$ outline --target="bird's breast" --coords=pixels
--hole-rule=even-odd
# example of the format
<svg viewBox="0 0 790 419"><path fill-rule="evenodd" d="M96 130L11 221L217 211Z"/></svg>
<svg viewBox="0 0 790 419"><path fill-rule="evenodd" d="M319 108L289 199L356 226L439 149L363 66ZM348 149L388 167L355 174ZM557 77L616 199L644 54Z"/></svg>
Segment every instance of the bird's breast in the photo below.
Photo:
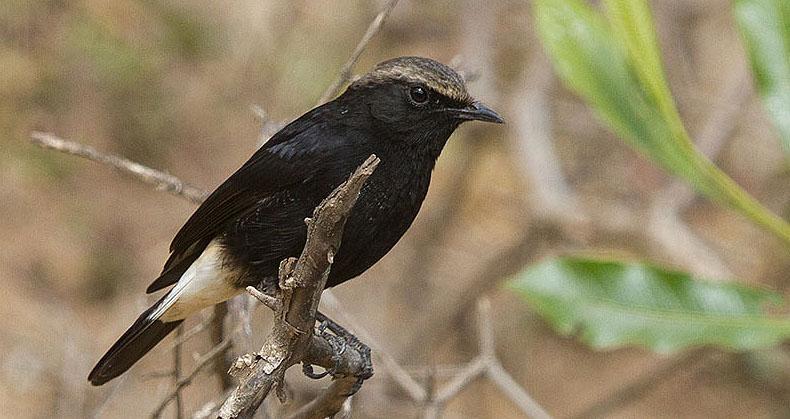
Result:
<svg viewBox="0 0 790 419"><path fill-rule="evenodd" d="M328 280L328 286L333 286L359 275L381 259L401 238L412 224L417 215L428 190L432 166L421 167L413 161L387 161L383 159L379 166L363 187L345 227L342 241Z"/></svg>

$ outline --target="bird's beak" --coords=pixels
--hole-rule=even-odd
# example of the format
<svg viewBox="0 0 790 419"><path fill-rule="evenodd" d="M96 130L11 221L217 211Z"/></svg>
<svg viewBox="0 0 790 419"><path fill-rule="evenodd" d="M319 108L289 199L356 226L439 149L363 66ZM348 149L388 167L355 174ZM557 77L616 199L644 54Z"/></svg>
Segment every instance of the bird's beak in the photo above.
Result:
<svg viewBox="0 0 790 419"><path fill-rule="evenodd" d="M504 119L490 108L481 102L476 101L467 107L462 109L452 109L451 112L457 118L463 120L476 120L485 122L489 122L501 124L504 123Z"/></svg>

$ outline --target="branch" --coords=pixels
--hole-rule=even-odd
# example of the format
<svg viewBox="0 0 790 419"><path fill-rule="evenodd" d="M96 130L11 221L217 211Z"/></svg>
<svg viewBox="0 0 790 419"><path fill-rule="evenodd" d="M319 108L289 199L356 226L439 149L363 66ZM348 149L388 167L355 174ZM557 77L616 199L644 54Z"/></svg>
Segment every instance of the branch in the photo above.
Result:
<svg viewBox="0 0 790 419"><path fill-rule="evenodd" d="M427 398L427 392L395 359L392 355L381 346L368 331L341 306L340 302L330 290L326 290L322 296L322 302L326 308L331 309L333 314L343 318L343 323L347 324L354 333L357 336L364 340L373 350L373 355L381 364L384 368L384 371L390 376L411 399L417 402L424 402Z"/></svg>
<svg viewBox="0 0 790 419"><path fill-rule="evenodd" d="M181 380L182 366L182 358L181 345L172 347L174 367L172 373L173 382L176 387L175 393L176 417L178 419L183 419L183 398L181 392L181 387L177 387ZM179 339L183 337L184 333L184 325L182 324L176 329L176 338Z"/></svg>
<svg viewBox="0 0 790 419"><path fill-rule="evenodd" d="M227 338L222 344L216 346L196 361L196 366L189 375L179 380L176 384L174 389L166 396L155 410L151 417L156 418L160 417L165 407L174 399L179 397L181 389L186 386L189 385L199 372L212 363L215 359L223 354L225 350L229 348L232 342Z"/></svg>
<svg viewBox="0 0 790 419"><path fill-rule="evenodd" d="M477 302L478 325L478 334L480 354L453 376L446 385L434 393L427 401L423 417L427 419L438 418L445 404L478 378L486 376L528 417L538 419L550 419L551 417L504 369L495 354L494 330L490 312L491 308L489 300L481 297Z"/></svg>
<svg viewBox="0 0 790 419"><path fill-rule="evenodd" d="M335 82L327 88L319 100L319 104L324 103L338 94L345 83L351 79L351 71L373 37L379 32L385 21L398 2L398 0L389 0L384 7L370 24L365 33L358 43L355 49L340 70L339 75Z"/></svg>
<svg viewBox="0 0 790 419"><path fill-rule="evenodd" d="M193 338L211 324L215 316L214 316L213 311L211 314L207 315L201 319L200 323L183 332L178 334L170 345L169 349L173 349L177 347L182 345Z"/></svg>
<svg viewBox="0 0 790 419"><path fill-rule="evenodd" d="M33 143L46 148L89 159L109 166L131 175L142 182L156 185L158 190L170 193L197 203L201 201L206 194L201 190L184 182L176 177L129 160L123 157L100 152L89 146L62 139L52 134L44 133L32 133ZM233 345L228 339L231 335L235 345L248 348L248 345L238 345L237 339L248 338L251 332L248 306L246 296L239 296L229 302L229 316L232 316L233 323L240 323L238 331L230 333L225 339L209 351L208 359L197 360L198 366L184 379L179 380L175 389L165 397L155 411L160 415L163 410L176 396L179 391L191 383L195 375L209 365L208 361L220 356L226 350ZM403 370L391 356L383 355L384 366L390 368L393 376L405 377L404 381L415 385L410 388L413 392L415 387L420 390L415 394L418 400L423 400L425 393ZM326 396L302 409L319 409L339 394L347 394L339 384L330 388ZM204 319L200 324L186 332L171 345L172 350L206 328L208 319ZM310 359L310 363L328 368L333 366L320 360ZM224 320L219 316L213 316L213 322ZM358 365L348 371L359 371ZM319 343L314 343L310 346L321 347Z"/></svg>
<svg viewBox="0 0 790 419"><path fill-rule="evenodd" d="M51 133L33 132L31 135L33 143L44 148L56 150L87 159L110 166L124 173L129 174L144 182L155 186L157 190L163 191L186 198L194 203L202 203L207 194L203 190L182 181L176 177L161 171L156 170L116 155L103 153L89 146L62 139Z"/></svg>
<svg viewBox="0 0 790 419"><path fill-rule="evenodd" d="M711 353L705 348L698 348L667 360L657 367L650 369L605 397L595 402L589 407L571 417L575 419L582 419L606 417L610 416L612 412L642 398L658 385L673 377L678 372L687 370L707 357Z"/></svg>
<svg viewBox="0 0 790 419"><path fill-rule="evenodd" d="M377 157L371 155L352 175L349 179L333 191L316 209L312 218L307 220L308 230L307 240L303 251L298 260L288 259L281 263L280 276L282 305L275 313L275 323L259 353L245 355L239 358L231 369L231 374L239 378L240 383L220 409L219 418L251 417L275 385L281 386L286 369L297 363L303 361L332 368L332 346L327 342L322 346L321 338L313 335L316 311L334 255L340 245L344 224L357 198L362 185L373 172L380 161ZM360 356L356 351L345 351L337 371L342 374L344 363L348 368L353 362L353 355ZM348 393L333 393L331 400L346 399L341 395ZM338 386L337 381L333 385L336 391Z"/></svg>

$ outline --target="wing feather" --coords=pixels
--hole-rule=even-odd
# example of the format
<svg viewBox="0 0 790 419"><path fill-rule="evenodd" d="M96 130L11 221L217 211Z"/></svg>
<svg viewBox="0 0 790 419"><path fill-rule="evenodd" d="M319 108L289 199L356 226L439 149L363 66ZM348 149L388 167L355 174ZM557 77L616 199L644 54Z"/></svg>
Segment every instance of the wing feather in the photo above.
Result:
<svg viewBox="0 0 790 419"><path fill-rule="evenodd" d="M321 170L320 163L336 144L337 136L327 135L330 128L320 114L327 111L329 103L307 113L278 132L243 165L215 190L198 208L176 234L170 245L170 256L165 264L161 275L147 288L149 293L174 284L188 267L203 251L209 242L236 220L256 208L259 202L291 185L304 182Z"/></svg>

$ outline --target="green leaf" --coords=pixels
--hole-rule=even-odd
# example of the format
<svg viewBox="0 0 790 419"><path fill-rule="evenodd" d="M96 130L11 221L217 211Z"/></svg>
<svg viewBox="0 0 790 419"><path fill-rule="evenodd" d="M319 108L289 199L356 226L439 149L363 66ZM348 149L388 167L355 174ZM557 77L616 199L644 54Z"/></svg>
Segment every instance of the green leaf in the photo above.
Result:
<svg viewBox="0 0 790 419"><path fill-rule="evenodd" d="M655 103L675 136L685 136L685 129L662 71L663 66L661 61L656 34L650 10L645 0L604 0L609 20L612 30L616 35L614 40L624 44L635 72L649 99Z"/></svg>
<svg viewBox="0 0 790 419"><path fill-rule="evenodd" d="M698 280L686 273L669 271L645 264L574 257L567 257L549 261L524 271L508 284L560 333L565 335L577 333L584 342L595 348L609 348L630 345L640 345L658 352L670 352L701 345L715 345L734 350L746 350L773 346L790 337L790 318L771 317L762 308L768 302L782 301L777 294L736 284Z"/></svg>
<svg viewBox="0 0 790 419"><path fill-rule="evenodd" d="M686 180L707 197L729 206L790 244L790 225L766 209L705 157L694 146L679 115L663 73L653 22L647 3L643 0L605 0L608 20L581 0L536 0L535 11L539 33L560 77L590 104L619 137L673 174Z"/></svg>
<svg viewBox="0 0 790 419"><path fill-rule="evenodd" d="M734 13L747 48L759 92L769 114L780 133L786 153L790 155L790 3L786 0L738 0L735 4Z"/></svg>

